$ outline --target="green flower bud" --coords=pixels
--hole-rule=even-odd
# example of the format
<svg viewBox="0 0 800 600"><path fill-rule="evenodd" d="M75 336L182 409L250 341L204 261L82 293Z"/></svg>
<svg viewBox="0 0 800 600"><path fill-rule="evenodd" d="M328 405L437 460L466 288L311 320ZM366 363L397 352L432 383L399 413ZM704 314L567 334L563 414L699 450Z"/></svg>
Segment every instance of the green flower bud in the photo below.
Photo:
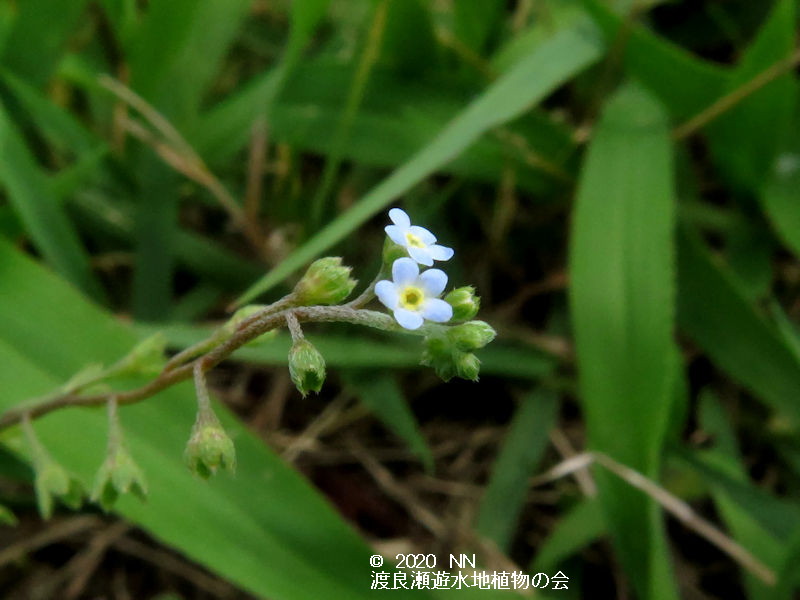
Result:
<svg viewBox="0 0 800 600"><path fill-rule="evenodd" d="M234 444L213 413L203 415L199 415L194 427L185 451L185 459L191 471L206 480L220 468L234 472L236 463Z"/></svg>
<svg viewBox="0 0 800 600"><path fill-rule="evenodd" d="M290 377L304 398L310 391L319 392L324 382L326 373L324 357L319 352L307 339L300 339L295 342L290 350L288 362Z"/></svg>
<svg viewBox="0 0 800 600"><path fill-rule="evenodd" d="M45 519L49 519L52 515L54 502L54 498L58 498L71 508L76 509L80 507L83 497L83 488L78 480L70 476L63 467L48 457L46 461L36 461L35 467L36 473L34 485L36 492L38 505L41 516Z"/></svg>
<svg viewBox="0 0 800 600"><path fill-rule="evenodd" d="M0 504L0 523L9 525L14 527L17 523L17 519L11 510L4 506Z"/></svg>
<svg viewBox="0 0 800 600"><path fill-rule="evenodd" d="M444 300L452 306L453 312L452 321L466 321L473 318L478 312L480 305L480 298L475 295L475 289L471 286L466 286L453 290L445 296Z"/></svg>
<svg viewBox="0 0 800 600"><path fill-rule="evenodd" d="M461 378L477 382L480 369L480 361L474 354L459 349L454 341L450 338L449 334L437 333L424 338L424 349L421 364L434 368L437 375L446 382L457 376Z"/></svg>
<svg viewBox="0 0 800 600"><path fill-rule="evenodd" d="M421 360L421 365L432 367L440 378L446 382L453 378L457 374L453 358L453 350L452 345L446 338L435 335L424 338L424 348Z"/></svg>
<svg viewBox="0 0 800 600"><path fill-rule="evenodd" d="M91 497L92 501L100 504L105 511L110 510L120 495L130 492L137 496L142 501L146 500L147 486L143 473L125 448L120 445L109 455L101 466L96 475Z"/></svg>
<svg viewBox="0 0 800 600"><path fill-rule="evenodd" d="M388 237L385 240L382 252L382 256L383 264L389 273L395 260L408 256L406 249L402 246L394 242Z"/></svg>
<svg viewBox="0 0 800 600"><path fill-rule="evenodd" d="M298 305L304 306L320 304L329 305L338 304L348 297L358 282L350 277L351 268L341 264L342 260L340 257L327 257L314 261L294 289L294 296Z"/></svg>
<svg viewBox="0 0 800 600"><path fill-rule="evenodd" d="M480 365L480 361L474 354L465 352L458 352L455 357L455 368L458 376L466 380L477 381L479 377Z"/></svg>
<svg viewBox="0 0 800 600"><path fill-rule="evenodd" d="M467 352L481 348L489 343L495 338L496 334L495 330L487 323L482 321L469 321L469 322L454 326L448 329L447 335L458 350Z"/></svg>

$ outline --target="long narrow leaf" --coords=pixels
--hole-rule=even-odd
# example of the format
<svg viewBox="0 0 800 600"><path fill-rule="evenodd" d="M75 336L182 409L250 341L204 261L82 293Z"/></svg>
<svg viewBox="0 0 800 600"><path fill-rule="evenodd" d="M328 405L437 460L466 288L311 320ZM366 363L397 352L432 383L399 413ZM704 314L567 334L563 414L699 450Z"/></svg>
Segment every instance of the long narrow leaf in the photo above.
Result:
<svg viewBox="0 0 800 600"><path fill-rule="evenodd" d="M571 297L582 400L591 446L650 476L657 476L660 450L666 432L672 388L674 266L672 233L674 214L673 168L666 113L660 104L640 86L628 85L610 98L595 132L583 170L573 222L570 268L572 284ZM675 597L671 582L655 575L665 564L661 527L652 503L624 483L597 472L602 502L622 564L642 597Z"/></svg>

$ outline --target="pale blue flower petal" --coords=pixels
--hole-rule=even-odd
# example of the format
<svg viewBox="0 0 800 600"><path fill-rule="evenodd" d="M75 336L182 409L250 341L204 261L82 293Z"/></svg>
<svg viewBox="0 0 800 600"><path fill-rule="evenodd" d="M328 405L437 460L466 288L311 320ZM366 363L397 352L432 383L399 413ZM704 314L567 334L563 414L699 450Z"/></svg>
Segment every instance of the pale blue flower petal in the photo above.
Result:
<svg viewBox="0 0 800 600"><path fill-rule="evenodd" d="M385 231L390 239L397 244L404 246L407 244L407 240L404 234L404 230L399 227L395 225L390 225L385 227Z"/></svg>
<svg viewBox="0 0 800 600"><path fill-rule="evenodd" d="M428 247L429 254L432 258L437 261L445 261L450 259L454 254L454 250L451 248L439 245L432 245Z"/></svg>
<svg viewBox="0 0 800 600"><path fill-rule="evenodd" d="M391 220L394 224L402 229L408 229L411 225L410 219L406 212L399 208L393 208L388 213Z"/></svg>
<svg viewBox="0 0 800 600"><path fill-rule="evenodd" d="M436 298L442 293L447 284L448 278L446 274L441 269L428 269L421 274L419 278L422 288L425 293L426 297Z"/></svg>
<svg viewBox="0 0 800 600"><path fill-rule="evenodd" d="M399 308L394 310L394 316L398 323L405 329L414 330L419 328L423 323L423 317L417 312L411 311L407 309Z"/></svg>
<svg viewBox="0 0 800 600"><path fill-rule="evenodd" d="M392 268L392 274L395 285L406 285L415 282L419 274L419 268L415 260L405 257L394 260Z"/></svg>
<svg viewBox="0 0 800 600"><path fill-rule="evenodd" d="M433 260L430 255L428 248L421 248L413 246L407 246L406 249L411 257L415 261L420 264L427 266L433 266Z"/></svg>
<svg viewBox="0 0 800 600"><path fill-rule="evenodd" d="M396 288L394 284L387 280L381 280L375 284L375 294L384 305L391 310L393 310L399 305L399 296Z"/></svg>
<svg viewBox="0 0 800 600"><path fill-rule="evenodd" d="M452 318L453 312L452 306L445 301L440 299L433 298L426 301L422 308L422 315L425 319L436 322L441 323L449 321Z"/></svg>
<svg viewBox="0 0 800 600"><path fill-rule="evenodd" d="M436 237L428 230L422 227L418 226L411 226L408 230L411 234L417 237L426 245L430 245L436 242Z"/></svg>

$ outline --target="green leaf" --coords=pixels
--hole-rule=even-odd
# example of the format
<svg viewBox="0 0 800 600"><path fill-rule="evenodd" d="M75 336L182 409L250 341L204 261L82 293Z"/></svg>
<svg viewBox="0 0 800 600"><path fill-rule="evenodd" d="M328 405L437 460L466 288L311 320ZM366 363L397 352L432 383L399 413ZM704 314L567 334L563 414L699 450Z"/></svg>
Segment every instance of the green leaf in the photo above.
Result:
<svg viewBox="0 0 800 600"><path fill-rule="evenodd" d="M590 446L651 477L657 477L660 451L667 428L672 395L674 265L672 236L674 213L673 167L667 119L662 106L642 87L628 84L609 99L591 142L581 176L573 222L570 257L571 301L582 404L585 410ZM597 472L602 504L623 566L642 597L675 597L670 577L663 579L654 574L668 562L660 547L663 543L660 519L653 503L634 489L602 472Z"/></svg>
<svg viewBox="0 0 800 600"><path fill-rule="evenodd" d="M753 191L760 188L772 165L775 156L790 129L797 100L797 85L793 78L792 71L788 72L750 95L709 125L708 132L711 151L724 174L732 183ZM793 52L796 41L795 0L779 0L753 42L744 54L724 92L732 92L775 63L786 58Z"/></svg>
<svg viewBox="0 0 800 600"><path fill-rule="evenodd" d="M525 497L529 489L528 479L533 475L548 444L548 434L554 424L558 404L556 396L550 391L538 390L529 394L517 408L499 455L493 464L491 477L480 504L476 525L477 532L495 542L502 552L507 553L516 532L519 515L525 503Z"/></svg>
<svg viewBox="0 0 800 600"><path fill-rule="evenodd" d="M716 364L767 404L796 418L800 417L800 363L772 324L763 317L745 297L729 271L715 263L701 242L693 232L686 230L679 236L678 255L679 274L678 319L681 328Z"/></svg>
<svg viewBox="0 0 800 600"><path fill-rule="evenodd" d="M8 199L20 219L24 224L34 244L51 265L68 280L86 293L101 300L104 294L91 271L88 256L72 224L64 212L55 196L46 183L45 177L5 108L0 103L0 183L5 188Z"/></svg>
<svg viewBox="0 0 800 600"><path fill-rule="evenodd" d="M433 469L433 455L419 427L412 411L400 387L392 376L378 372L371 374L367 372L358 372L345 377L349 385L354 389L359 400L388 427L407 443L409 447L421 460L426 470L430 473Z"/></svg>
<svg viewBox="0 0 800 600"><path fill-rule="evenodd" d="M433 141L422 149L345 213L341 215L288 257L278 266L257 282L238 299L239 304L246 303L275 285L299 268L353 232L356 228L423 179L433 173L466 149L488 130L518 116L598 58L602 49L592 31L580 26L559 32L492 84L474 101L452 119Z"/></svg>

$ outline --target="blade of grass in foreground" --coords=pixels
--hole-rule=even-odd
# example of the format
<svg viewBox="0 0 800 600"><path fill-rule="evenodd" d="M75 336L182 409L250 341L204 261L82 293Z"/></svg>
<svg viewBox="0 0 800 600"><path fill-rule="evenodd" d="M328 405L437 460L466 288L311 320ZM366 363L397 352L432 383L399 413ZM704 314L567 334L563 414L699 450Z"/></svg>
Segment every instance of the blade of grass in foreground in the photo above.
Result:
<svg viewBox="0 0 800 600"><path fill-rule="evenodd" d="M674 269L673 252L674 189L668 124L664 108L641 86L627 85L610 98L595 131L581 175L573 223L570 258L571 300L581 394L591 447L651 477L657 478L660 452L668 424L672 386ZM597 471L600 498L621 563L641 598L677 598L665 548L661 519L653 502L625 483Z"/></svg>
<svg viewBox="0 0 800 600"><path fill-rule="evenodd" d="M433 173L468 147L486 131L520 115L526 110L599 58L602 48L593 28L582 24L559 32L493 83L474 101L455 117L432 141L346 212L337 218L246 291L236 302L243 304L266 291L312 259L346 237L360 225L419 182Z"/></svg>

